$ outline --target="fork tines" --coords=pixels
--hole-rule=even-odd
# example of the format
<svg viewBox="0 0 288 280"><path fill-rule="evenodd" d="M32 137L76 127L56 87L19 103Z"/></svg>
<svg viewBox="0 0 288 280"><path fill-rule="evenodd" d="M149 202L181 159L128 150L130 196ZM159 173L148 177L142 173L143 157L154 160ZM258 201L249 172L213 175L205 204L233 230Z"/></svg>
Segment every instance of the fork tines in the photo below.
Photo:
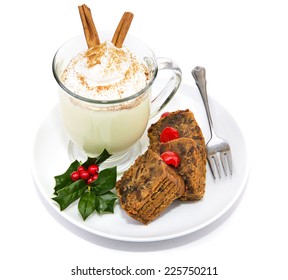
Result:
<svg viewBox="0 0 288 280"><path fill-rule="evenodd" d="M218 151L219 155L220 153L220 158L221 162L224 172L225 176L228 176L228 171L231 176L232 174L232 159L231 150L229 149L225 151ZM208 154L207 153L207 157L210 168L212 174L214 179L216 179L216 174L217 172L220 179L221 177L221 170L219 161L219 157L217 153L215 153L210 155ZM229 168L229 172L228 170Z"/></svg>

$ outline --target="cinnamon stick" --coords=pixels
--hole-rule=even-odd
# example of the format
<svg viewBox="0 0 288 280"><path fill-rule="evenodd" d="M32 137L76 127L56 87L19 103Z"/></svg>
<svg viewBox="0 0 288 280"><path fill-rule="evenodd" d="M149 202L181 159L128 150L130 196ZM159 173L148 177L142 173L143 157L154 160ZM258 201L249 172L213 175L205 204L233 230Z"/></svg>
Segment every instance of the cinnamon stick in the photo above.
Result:
<svg viewBox="0 0 288 280"><path fill-rule="evenodd" d="M86 40L89 49L90 48L100 44L99 36L98 35L92 16L90 9L87 5L83 4L82 6L78 6L78 8L80 15L83 27Z"/></svg>
<svg viewBox="0 0 288 280"><path fill-rule="evenodd" d="M131 12L125 12L122 17L119 23L112 39L112 42L116 47L121 48L125 39L129 29L134 16Z"/></svg>

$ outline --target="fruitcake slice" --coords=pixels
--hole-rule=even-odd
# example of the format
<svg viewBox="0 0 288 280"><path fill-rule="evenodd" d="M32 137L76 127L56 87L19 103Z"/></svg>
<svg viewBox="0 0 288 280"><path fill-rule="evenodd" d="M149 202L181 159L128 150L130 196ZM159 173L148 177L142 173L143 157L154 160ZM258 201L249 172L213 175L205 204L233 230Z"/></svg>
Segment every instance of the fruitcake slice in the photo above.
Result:
<svg viewBox="0 0 288 280"><path fill-rule="evenodd" d="M182 178L169 166L162 160L158 154L149 149L144 154L138 157L133 165L126 171L124 173L121 179L117 182L116 187L117 192L121 206L128 215L144 224L147 224L156 218L176 199L180 197L184 192L184 183Z"/></svg>
<svg viewBox="0 0 288 280"><path fill-rule="evenodd" d="M199 200L203 197L205 192L206 172L206 151L205 147L197 144L197 142L190 138L179 138L165 143L161 143L159 149L159 153L161 154L166 151L171 151L175 152L179 156L181 160L179 166L174 170L183 178L185 185L185 189L184 194L179 198L182 200Z"/></svg>
<svg viewBox="0 0 288 280"><path fill-rule="evenodd" d="M160 135L164 128L168 127L172 127L178 131L180 137L187 138L191 138L204 147L205 147L205 141L201 129L198 124L195 118L193 113L188 109L186 110L180 110L169 113L166 117L161 117L156 123L152 124L148 130L148 135L150 142L150 147L155 151L159 151L160 139Z"/></svg>

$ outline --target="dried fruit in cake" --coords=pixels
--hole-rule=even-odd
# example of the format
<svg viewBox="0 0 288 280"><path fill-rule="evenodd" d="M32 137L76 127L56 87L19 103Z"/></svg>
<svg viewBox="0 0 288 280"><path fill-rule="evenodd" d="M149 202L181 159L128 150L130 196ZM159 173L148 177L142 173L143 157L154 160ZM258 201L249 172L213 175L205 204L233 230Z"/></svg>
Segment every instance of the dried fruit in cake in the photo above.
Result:
<svg viewBox="0 0 288 280"><path fill-rule="evenodd" d="M203 197L205 192L206 172L206 148L200 145L194 140L190 138L179 138L165 143L161 143L159 147L159 153L161 154L167 151L172 151L176 153L181 159L180 163L177 168L174 169L177 173L179 175L183 178L185 186L185 190L183 194L180 198L182 200L199 200Z"/></svg>
<svg viewBox="0 0 288 280"><path fill-rule="evenodd" d="M156 123L152 124L148 130L148 135L150 142L150 147L155 151L159 151L160 140L160 136L163 130L167 127L172 127L178 131L179 137L191 138L204 147L205 147L205 141L201 129L198 124L195 118L193 113L188 109L186 110L179 110L165 115L159 119Z"/></svg>
<svg viewBox="0 0 288 280"><path fill-rule="evenodd" d="M147 224L156 218L176 199L180 197L184 192L184 183L182 178L176 173L174 169L166 164L160 157L160 155L148 149L144 154L138 157L133 165L126 171L124 173L121 179L117 182L116 187L117 193L119 197L119 201L121 206L128 215L142 223Z"/></svg>

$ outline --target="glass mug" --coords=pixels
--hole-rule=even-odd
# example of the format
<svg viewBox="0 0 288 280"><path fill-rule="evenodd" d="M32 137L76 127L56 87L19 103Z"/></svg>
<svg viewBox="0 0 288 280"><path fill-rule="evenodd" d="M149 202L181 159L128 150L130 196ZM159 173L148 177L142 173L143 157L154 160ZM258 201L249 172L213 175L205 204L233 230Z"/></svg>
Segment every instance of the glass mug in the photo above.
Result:
<svg viewBox="0 0 288 280"><path fill-rule="evenodd" d="M87 156L94 157L98 155L105 149L112 155L103 165L106 164L105 168L111 166L117 166L117 171L120 173L127 169L141 152L141 148L140 139L146 129L149 119L161 111L174 95L180 85L182 76L180 68L171 60L167 58L156 58L151 49L138 39L128 34L123 44L142 62L147 66L150 76L148 83L142 90L128 97L114 100L100 100L90 99L76 94L64 85L61 81L60 76L72 58L79 53L88 49L84 35L76 37L62 45L56 53L53 60L52 67L54 77L58 84L60 106L63 122L71 141L69 142L68 149L69 156L71 160L84 160ZM169 70L169 76L163 88L156 96L153 90L158 72L164 70ZM109 32L99 33L100 41L109 40L113 37L113 33ZM153 91L153 97L150 95Z"/></svg>

